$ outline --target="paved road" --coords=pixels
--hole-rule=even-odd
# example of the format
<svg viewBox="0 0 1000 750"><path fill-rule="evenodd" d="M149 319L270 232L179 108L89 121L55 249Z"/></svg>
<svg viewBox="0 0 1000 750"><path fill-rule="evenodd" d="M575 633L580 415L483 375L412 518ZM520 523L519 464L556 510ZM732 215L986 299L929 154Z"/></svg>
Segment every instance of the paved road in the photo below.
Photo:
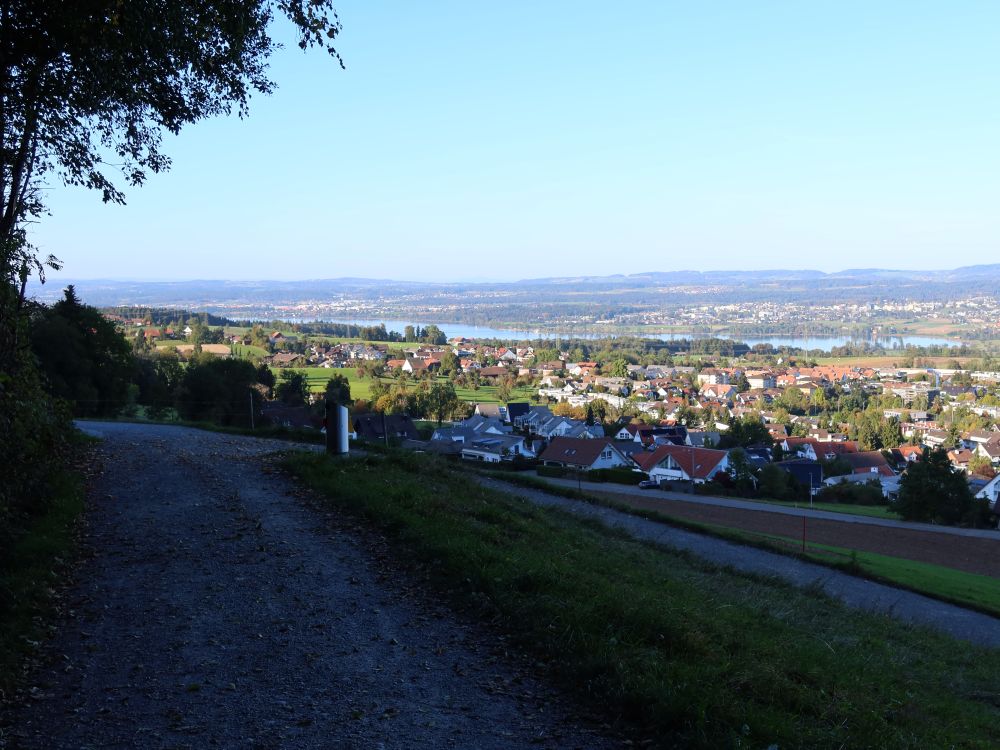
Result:
<svg viewBox="0 0 1000 750"><path fill-rule="evenodd" d="M987 539L1000 542L1000 532L996 529L970 529L911 522L820 510L714 496L709 496L652 489L648 490L633 486L605 483L581 482L571 479L540 477L544 481L572 488L580 487L588 491L600 491L632 495L646 499L665 499L712 506L827 520L843 523L850 523L901 529L961 537Z"/></svg>
<svg viewBox="0 0 1000 750"><path fill-rule="evenodd" d="M992 617L913 593L852 576L827 567L801 561L795 558L702 535L612 509L513 485L491 478L480 478L485 485L506 493L520 496L544 507L554 507L582 516L598 520L610 527L623 530L636 538L655 542L690 552L706 560L738 570L781 578L803 589L816 586L829 595L859 609L883 613L905 622L932 627L955 637L985 646L1000 648L1000 620Z"/></svg>
<svg viewBox="0 0 1000 750"><path fill-rule="evenodd" d="M45 649L29 697L0 718L0 747L80 750L106 748L428 748L610 747L618 745L587 728L569 701L554 691L497 636L438 607L379 558L379 539L342 518L307 507L284 478L268 471L262 456L289 444L167 426L85 423L82 428L105 438L98 450L106 469L91 489L88 526L83 543L85 559L64 599L71 614Z"/></svg>

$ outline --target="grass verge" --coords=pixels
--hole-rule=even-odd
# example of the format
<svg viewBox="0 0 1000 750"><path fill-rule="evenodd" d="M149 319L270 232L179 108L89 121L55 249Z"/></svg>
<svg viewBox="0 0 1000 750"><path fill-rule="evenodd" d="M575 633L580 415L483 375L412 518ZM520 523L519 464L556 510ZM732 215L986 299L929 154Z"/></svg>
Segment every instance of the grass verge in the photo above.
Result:
<svg viewBox="0 0 1000 750"><path fill-rule="evenodd" d="M994 747L1000 742L999 654L882 617L855 612L813 592L804 592L784 584L713 567L683 554L639 542L568 514L542 509L485 488L442 462L395 453L334 462L317 455L294 454L285 465L335 504L373 522L401 546L401 559L420 559L431 567L444 586L476 602L492 619L549 664L555 676L631 726L639 726L657 745L692 747Z"/></svg>
<svg viewBox="0 0 1000 750"><path fill-rule="evenodd" d="M61 580L63 564L74 548L74 528L84 506L82 481L79 474L68 468L52 478L52 493L43 513L27 520L15 534L11 547L0 554L0 696L10 696L21 673L20 667L44 634L45 623L50 619L54 604L54 589ZM82 445L90 439L79 438Z"/></svg>
<svg viewBox="0 0 1000 750"><path fill-rule="evenodd" d="M847 572L873 581L890 585L1000 618L1000 587L993 578L932 564L857 550L808 542L805 554L800 549L800 539L771 534L765 534L695 521L648 509L633 507L624 502L548 482L535 477L497 472L481 472L491 477L508 483L612 508L620 511L742 544L746 544Z"/></svg>

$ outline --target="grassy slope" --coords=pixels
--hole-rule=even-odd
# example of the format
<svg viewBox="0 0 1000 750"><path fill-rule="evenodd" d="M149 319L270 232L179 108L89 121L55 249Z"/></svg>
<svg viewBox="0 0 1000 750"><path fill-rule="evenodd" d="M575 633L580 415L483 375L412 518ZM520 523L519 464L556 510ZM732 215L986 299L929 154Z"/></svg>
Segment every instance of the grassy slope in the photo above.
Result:
<svg viewBox="0 0 1000 750"><path fill-rule="evenodd" d="M11 548L0 555L0 695L10 695L20 673L19 664L33 649L33 644L43 636L43 624L50 614L53 603L52 592L60 580L60 564L73 549L73 531L76 520L83 510L83 491L80 479L68 470L52 480L53 493L45 513L32 519L22 534L18 535Z"/></svg>
<svg viewBox="0 0 1000 750"><path fill-rule="evenodd" d="M452 589L457 588L544 660L564 682L667 745L706 747L934 747L991 747L1000 742L997 678L1000 656L927 631L904 627L886 618L857 613L817 595L774 582L719 569L671 551L632 541L593 524L486 490L459 473L424 457L376 456L336 463L319 456L295 455L287 466L339 505L374 521L406 549L400 553L423 561Z"/></svg>
<svg viewBox="0 0 1000 750"><path fill-rule="evenodd" d="M493 472L486 472L489 476L518 485L540 489L576 499L616 508L626 512L735 541L751 544L838 568L846 568L850 572L1000 617L1000 587L993 578L926 563L845 548L808 542L805 555L800 552L801 539L771 534L764 534L713 524L702 523L660 512L634 508L626 504L619 495L613 499L593 494L602 490L582 492L530 476Z"/></svg>

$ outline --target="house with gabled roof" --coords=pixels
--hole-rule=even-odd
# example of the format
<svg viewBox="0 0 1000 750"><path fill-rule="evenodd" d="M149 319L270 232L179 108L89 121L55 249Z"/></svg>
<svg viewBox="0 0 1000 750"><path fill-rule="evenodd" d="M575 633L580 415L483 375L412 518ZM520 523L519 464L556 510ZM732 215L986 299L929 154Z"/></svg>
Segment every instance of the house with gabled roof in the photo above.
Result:
<svg viewBox="0 0 1000 750"><path fill-rule="evenodd" d="M703 385L707 384L712 385L720 384L725 385L730 383L730 376L728 372L724 370L715 368L704 368L697 374L697 382Z"/></svg>
<svg viewBox="0 0 1000 750"><path fill-rule="evenodd" d="M598 362L586 362L570 363L566 365L566 369L569 374L579 377L583 377L593 375L598 368Z"/></svg>
<svg viewBox="0 0 1000 750"><path fill-rule="evenodd" d="M941 447L947 443L950 438L948 432L943 430L936 430L932 429L924 433L922 440L923 444L931 448Z"/></svg>
<svg viewBox="0 0 1000 750"><path fill-rule="evenodd" d="M722 401L728 401L734 398L737 393L737 389L733 385L721 384L710 384L703 387L700 391L700 396L708 399Z"/></svg>
<svg viewBox="0 0 1000 750"><path fill-rule="evenodd" d="M994 477L983 487L975 493L975 498L988 500L991 510L996 511L998 508L998 497L1000 497L1000 474Z"/></svg>
<svg viewBox="0 0 1000 750"><path fill-rule="evenodd" d="M506 405L494 403L477 403L474 409L474 414L483 417L491 418L506 422L508 417Z"/></svg>
<svg viewBox="0 0 1000 750"><path fill-rule="evenodd" d="M499 419L486 417L476 414L467 419L456 423L450 427L438 427L432 435L432 441L449 441L463 443L469 442L487 435L505 435L511 433L512 428L502 423Z"/></svg>
<svg viewBox="0 0 1000 750"><path fill-rule="evenodd" d="M519 415L512 420L515 427L537 432L537 427L554 416L551 411L547 406L541 405L529 407L526 413Z"/></svg>
<svg viewBox="0 0 1000 750"><path fill-rule="evenodd" d="M810 494L814 494L823 484L824 480L822 466L818 461L801 458L778 461L774 465L791 475L801 486L809 488Z"/></svg>
<svg viewBox="0 0 1000 750"><path fill-rule="evenodd" d="M605 431L603 426L597 423L589 425L585 423L576 423L563 435L567 437L589 439L601 439L605 437Z"/></svg>
<svg viewBox="0 0 1000 750"><path fill-rule="evenodd" d="M653 480L660 481L666 480L704 482L710 481L718 474L728 470L728 451L673 445L662 445L653 451L635 455L633 459L639 468Z"/></svg>
<svg viewBox="0 0 1000 750"><path fill-rule="evenodd" d="M626 423L628 424L621 425L615 433L613 437L617 440L630 441L634 441L636 437L636 434L641 423Z"/></svg>
<svg viewBox="0 0 1000 750"><path fill-rule="evenodd" d="M477 438L462 445L461 458L468 460L496 463L512 460L518 456L533 457L534 453L521 435L482 435Z"/></svg>
<svg viewBox="0 0 1000 750"><path fill-rule="evenodd" d="M972 451L965 448L948 451L947 455L950 461L955 468L969 474L969 463L974 455Z"/></svg>
<svg viewBox="0 0 1000 750"><path fill-rule="evenodd" d="M541 437L548 439L566 435L578 424L582 423L578 420L574 420L567 417L553 416L543 422L532 426L532 431Z"/></svg>
<svg viewBox="0 0 1000 750"><path fill-rule="evenodd" d="M854 474L873 474L888 477L892 477L896 475L881 452L876 450L842 454L838 457L851 466Z"/></svg>
<svg viewBox="0 0 1000 750"><path fill-rule="evenodd" d="M554 437L538 457L546 466L557 466L587 470L606 468L626 467L630 465L629 459L617 448L612 440L607 438L593 439Z"/></svg>
<svg viewBox="0 0 1000 750"><path fill-rule="evenodd" d="M892 454L898 465L919 461L923 455L924 447L919 445L902 445L892 449Z"/></svg>
<svg viewBox="0 0 1000 750"><path fill-rule="evenodd" d="M506 405L506 422L513 424L517 424L519 419L520 418L528 414L531 405L527 402L511 402Z"/></svg>
<svg viewBox="0 0 1000 750"><path fill-rule="evenodd" d="M977 445L974 451L975 455L983 457L987 459L995 466L1000 465L1000 441L993 441L985 443L981 443Z"/></svg>
<svg viewBox="0 0 1000 750"><path fill-rule="evenodd" d="M787 428L784 424L776 423L766 423L766 428L772 439L776 442L782 442L788 438Z"/></svg>

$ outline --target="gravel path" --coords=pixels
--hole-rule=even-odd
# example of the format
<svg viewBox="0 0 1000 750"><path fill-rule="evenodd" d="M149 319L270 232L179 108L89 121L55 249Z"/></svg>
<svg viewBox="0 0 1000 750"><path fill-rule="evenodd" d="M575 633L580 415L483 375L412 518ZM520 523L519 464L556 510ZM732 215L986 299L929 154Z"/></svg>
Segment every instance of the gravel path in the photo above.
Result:
<svg viewBox="0 0 1000 750"><path fill-rule="evenodd" d="M461 622L380 561L378 539L343 519L305 507L288 481L268 471L261 456L289 444L164 426L88 423L83 428L105 438L99 449L105 469L91 489L89 519L83 542L85 561L76 569L76 582L63 597L68 616L44 651L29 693L0 718L0 748L93 748L597 748L617 746L538 676L541 668L508 651L503 639L472 623Z"/></svg>
<svg viewBox="0 0 1000 750"><path fill-rule="evenodd" d="M798 560L794 558L688 531L612 509L554 495L541 491L514 486L500 480L481 478L483 484L499 491L523 497L541 506L557 508L598 520L610 527L621 529L635 537L690 552L706 560L738 570L781 578L800 587L818 587L831 596L859 609L887 614L905 622L933 627L958 638L989 647L1000 648L1000 620L992 617L903 590L865 580L822 566Z"/></svg>

